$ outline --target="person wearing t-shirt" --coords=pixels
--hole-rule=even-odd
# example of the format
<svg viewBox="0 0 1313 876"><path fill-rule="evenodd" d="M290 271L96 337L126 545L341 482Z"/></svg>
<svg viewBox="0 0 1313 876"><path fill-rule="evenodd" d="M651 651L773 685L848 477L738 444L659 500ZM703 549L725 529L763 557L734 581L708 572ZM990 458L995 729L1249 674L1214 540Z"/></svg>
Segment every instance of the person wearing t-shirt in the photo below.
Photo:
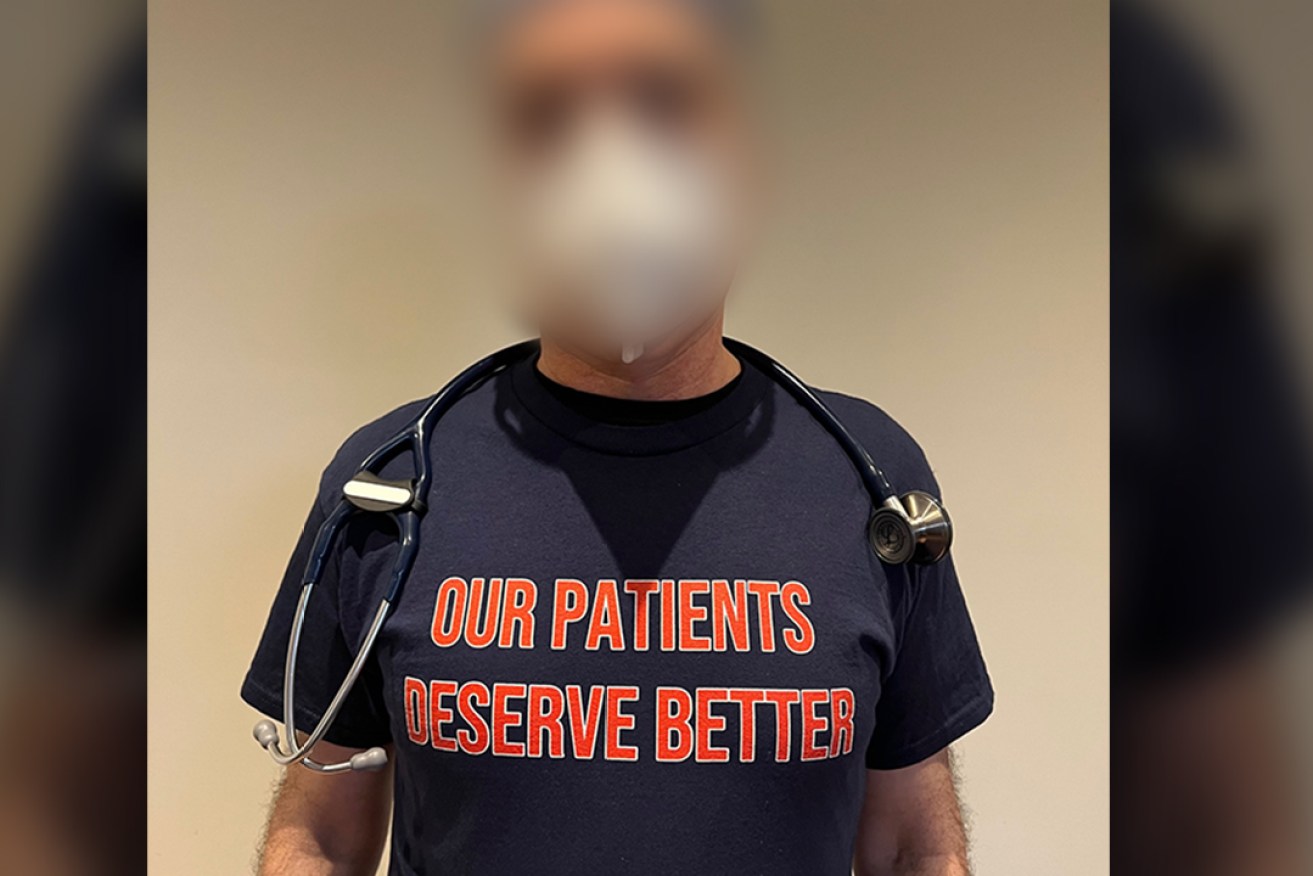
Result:
<svg viewBox="0 0 1313 876"><path fill-rule="evenodd" d="M261 858L261 874L372 874L391 826L390 873L835 876L967 875L966 842L947 749L991 713L994 696L951 559L929 566L884 567L866 540L871 501L844 452L788 393L722 344L724 304L754 210L753 134L742 59L751 30L749 3L718 0L524 0L483 6L479 69L514 226L508 247L526 268L522 310L538 328L541 352L500 373L462 399L439 421L428 446L435 475L414 568L365 672L314 758L334 762L379 745L389 753L388 770L327 776L292 767L274 801ZM357 515L343 532L308 611L297 675L298 722L312 727L336 691L386 585L396 544L386 516ZM315 534L363 458L417 416L420 401L392 411L354 433L327 467L241 693L255 709L281 720L283 662L303 571ZM940 492L921 449L885 412L855 397L821 394L901 490Z"/></svg>

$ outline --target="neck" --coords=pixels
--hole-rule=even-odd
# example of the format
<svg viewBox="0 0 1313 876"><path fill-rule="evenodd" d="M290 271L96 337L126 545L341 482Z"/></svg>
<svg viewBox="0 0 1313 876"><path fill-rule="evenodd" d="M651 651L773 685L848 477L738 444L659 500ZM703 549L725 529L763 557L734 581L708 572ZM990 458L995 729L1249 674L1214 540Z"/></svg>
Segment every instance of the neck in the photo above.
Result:
<svg viewBox="0 0 1313 876"><path fill-rule="evenodd" d="M730 383L740 372L740 363L722 344L723 315L718 314L713 320L689 337L670 345L645 352L638 360L629 364L597 357L544 335L538 368L544 375L560 384L582 391L614 398L657 401L691 399L712 393Z"/></svg>

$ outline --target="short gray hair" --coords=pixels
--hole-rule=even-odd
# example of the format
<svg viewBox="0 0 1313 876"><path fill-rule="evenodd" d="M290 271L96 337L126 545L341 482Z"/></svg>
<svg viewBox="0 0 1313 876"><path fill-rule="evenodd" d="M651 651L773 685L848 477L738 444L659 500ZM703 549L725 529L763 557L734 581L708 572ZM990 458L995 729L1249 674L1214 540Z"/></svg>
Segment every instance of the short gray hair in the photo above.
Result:
<svg viewBox="0 0 1313 876"><path fill-rule="evenodd" d="M661 2L677 2L682 3L706 15L719 30L736 41L745 41L757 30L757 0L661 0ZM467 0L479 34L485 39L494 36L519 13L533 7L559 0Z"/></svg>

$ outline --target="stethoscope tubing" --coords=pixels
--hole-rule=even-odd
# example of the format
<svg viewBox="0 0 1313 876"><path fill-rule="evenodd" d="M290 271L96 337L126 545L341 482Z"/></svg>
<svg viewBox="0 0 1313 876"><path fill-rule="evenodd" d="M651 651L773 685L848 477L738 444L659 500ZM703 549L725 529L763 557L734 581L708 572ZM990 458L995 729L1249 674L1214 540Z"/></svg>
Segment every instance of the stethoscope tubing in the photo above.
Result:
<svg viewBox="0 0 1313 876"><path fill-rule="evenodd" d="M418 551L420 511L432 478L428 452L428 437L433 426L455 403L496 374L539 349L536 341L513 345L478 361L451 381L431 399L413 422L365 458L358 471L379 475L383 466L398 452L404 449L411 451L415 474L411 488L411 505L389 513L398 529L400 541L388 588L339 688L306 740L298 746L295 711L295 680L297 659L310 598L322 577L324 566L340 531L358 509L344 497L320 526L302 578L302 589L291 629L284 669L283 702L285 741L267 721L256 726L256 737L277 763L285 767L299 763L317 772L334 773L357 769L356 759L332 764L319 763L308 756L332 726L373 651L379 635L407 579ZM385 756L378 748L365 752L367 763L385 763Z"/></svg>
<svg viewBox="0 0 1313 876"><path fill-rule="evenodd" d="M803 406L837 442L857 470L876 507L897 503L897 497L887 478L868 453L822 399L796 375L769 355L735 339L724 338L724 344L729 350L768 374Z"/></svg>
<svg viewBox="0 0 1313 876"><path fill-rule="evenodd" d="M322 741L339 714L372 653L393 606L408 579L419 549L419 528L432 478L428 443L434 426L456 403L493 376L539 352L539 341L531 340L511 345L474 363L435 394L412 422L367 456L356 473L378 477L387 462L406 449L411 453L414 471L408 504L385 511L398 528L399 545L388 587L342 683L312 731L301 745L296 744L295 689L296 666L310 598L322 578L325 564L340 531L360 508L344 497L319 528L302 577L302 588L290 633L284 669L283 701L285 740L270 720L256 725L255 737L280 766L299 764L323 773L382 768L387 759L382 749L373 748L341 763L324 764L311 759L308 754ZM856 469L876 508L888 508L905 517L905 511L888 480L868 453L818 395L789 370L764 353L740 341L725 338L725 346L737 356L768 374L814 417L837 442Z"/></svg>

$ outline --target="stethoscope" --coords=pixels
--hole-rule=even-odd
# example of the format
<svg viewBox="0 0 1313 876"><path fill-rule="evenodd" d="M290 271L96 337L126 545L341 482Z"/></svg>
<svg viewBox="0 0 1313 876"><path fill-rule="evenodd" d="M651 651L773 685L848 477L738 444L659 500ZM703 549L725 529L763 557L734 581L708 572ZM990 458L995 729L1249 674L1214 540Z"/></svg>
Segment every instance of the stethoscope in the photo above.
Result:
<svg viewBox="0 0 1313 876"><path fill-rule="evenodd" d="M387 752L376 746L339 763L323 764L308 757L334 722L366 664L392 608L406 582L419 549L420 524L432 478L428 450L429 438L436 424L455 403L495 375L538 353L538 341L525 341L495 353L469 367L432 397L415 420L368 456L354 477L344 485L340 502L319 528L302 580L302 588L290 634L284 670L283 699L285 742L273 721L261 720L254 728L254 737L280 765L298 764L323 773L381 769L387 764ZM299 747L296 743L294 682L297 657L309 601L336 538L350 517L359 512L390 515L397 529L398 551L388 586L347 674L313 731ZM899 498L876 463L825 403L793 373L764 353L736 340L724 339L727 349L764 372L794 397L837 442L857 470L875 508L867 529L868 540L879 560L890 565L935 563L947 555L952 539L952 524L940 503L928 493L912 491ZM385 464L407 449L412 454L414 477L400 480L383 479L380 473Z"/></svg>

